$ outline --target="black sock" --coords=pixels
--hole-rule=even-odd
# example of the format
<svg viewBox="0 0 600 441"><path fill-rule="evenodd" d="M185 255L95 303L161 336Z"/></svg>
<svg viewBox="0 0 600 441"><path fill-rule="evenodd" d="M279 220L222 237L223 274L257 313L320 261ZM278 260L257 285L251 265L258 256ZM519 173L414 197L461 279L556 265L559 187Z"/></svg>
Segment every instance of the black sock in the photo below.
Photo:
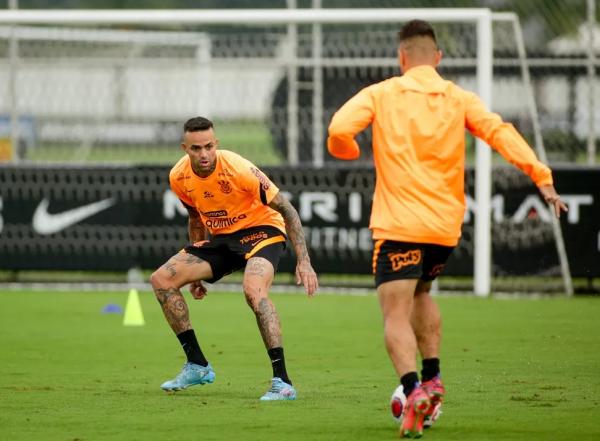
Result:
<svg viewBox="0 0 600 441"><path fill-rule="evenodd" d="M177 335L177 339L178 338L185 352L188 362L194 363L203 366L207 366L208 362L205 357L201 350L193 329L190 329Z"/></svg>
<svg viewBox="0 0 600 441"><path fill-rule="evenodd" d="M417 372L410 372L400 377L400 381L403 387L404 394L408 397L415 388L419 383Z"/></svg>
<svg viewBox="0 0 600 441"><path fill-rule="evenodd" d="M430 380L436 376L440 375L440 362L439 358L431 358L427 359L423 359L422 364L421 377L423 382Z"/></svg>
<svg viewBox="0 0 600 441"><path fill-rule="evenodd" d="M285 365L284 352L282 347L278 347L274 348L268 349L268 354L270 358L272 365L273 373L273 377L278 377L285 382L292 385L287 373Z"/></svg>

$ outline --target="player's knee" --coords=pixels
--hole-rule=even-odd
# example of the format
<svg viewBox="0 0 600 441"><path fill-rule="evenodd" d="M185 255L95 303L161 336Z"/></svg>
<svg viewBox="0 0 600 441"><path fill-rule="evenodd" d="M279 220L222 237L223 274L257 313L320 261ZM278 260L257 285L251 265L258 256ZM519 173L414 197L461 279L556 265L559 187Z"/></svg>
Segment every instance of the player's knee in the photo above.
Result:
<svg viewBox="0 0 600 441"><path fill-rule="evenodd" d="M168 276L165 272L163 268L161 267L152 273L150 277L150 282L153 288L160 288L165 287L167 282Z"/></svg>

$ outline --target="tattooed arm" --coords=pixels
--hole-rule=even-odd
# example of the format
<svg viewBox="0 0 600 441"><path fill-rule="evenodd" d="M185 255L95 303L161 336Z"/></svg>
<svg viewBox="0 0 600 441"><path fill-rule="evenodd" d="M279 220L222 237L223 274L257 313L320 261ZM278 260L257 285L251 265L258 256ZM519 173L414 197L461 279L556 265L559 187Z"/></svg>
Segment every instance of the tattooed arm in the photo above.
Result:
<svg viewBox="0 0 600 441"><path fill-rule="evenodd" d="M296 276L296 280L297 284L303 284L308 295L311 297L318 288L318 282L316 274L311 265L305 239L304 233L299 216L296 210L282 194L278 193L269 204L268 206L282 214L285 224L287 234L293 245L297 257Z"/></svg>
<svg viewBox="0 0 600 441"><path fill-rule="evenodd" d="M202 222L199 214L196 209L192 207L186 206L189 215L188 224L188 229L189 239L192 244L205 240L207 235L206 230Z"/></svg>
<svg viewBox="0 0 600 441"><path fill-rule="evenodd" d="M196 209L188 206L184 204L188 211L189 216L188 223L188 231L190 243L193 244L206 240L208 236L207 232ZM204 298L207 293L207 289L202 283L202 281L195 281L190 284L190 292L194 298L200 300Z"/></svg>
<svg viewBox="0 0 600 441"><path fill-rule="evenodd" d="M296 210L286 198L280 193L278 193L269 204L269 207L279 212L285 221L286 231L294 247L298 261L310 261L305 241L304 233L299 216Z"/></svg>

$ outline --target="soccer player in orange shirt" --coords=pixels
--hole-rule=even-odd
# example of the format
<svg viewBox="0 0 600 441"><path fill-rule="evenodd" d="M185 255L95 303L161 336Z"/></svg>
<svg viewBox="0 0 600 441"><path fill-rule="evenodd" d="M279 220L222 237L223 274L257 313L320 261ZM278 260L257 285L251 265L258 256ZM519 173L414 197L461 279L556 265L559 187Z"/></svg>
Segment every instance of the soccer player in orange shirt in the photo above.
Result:
<svg viewBox="0 0 600 441"><path fill-rule="evenodd" d="M487 110L479 97L440 77L436 69L442 57L433 28L426 21L414 20L405 25L399 33L398 59L403 76L389 79L363 89L342 106L334 115L329 127L328 151L339 159L351 160L359 157L360 151L354 137L368 126L372 126L376 182L370 224L374 241L373 270L383 317L386 348L397 373L407 399L405 405L391 404L394 416L401 419L400 436L421 437L423 427L432 424L438 416L445 391L440 376L439 357L441 333L441 317L438 307L429 294L431 283L440 273L460 237L465 205L464 189L465 129L482 139L530 177L558 216L566 207L555 190L550 169L538 161L534 153L513 126ZM417 348L422 356L421 384L418 377L416 365Z"/></svg>
<svg viewBox="0 0 600 441"><path fill-rule="evenodd" d="M207 292L201 281L214 282L234 271L244 268L243 289L247 303L255 314L257 323L272 364L273 376L270 388L260 400L295 400L296 391L286 371L279 316L268 294L279 260L286 246L286 231L297 255L296 278L297 284L303 284L308 296L313 296L318 287L317 277L311 265L300 220L297 212L274 184L253 164L234 152L219 149L212 122L205 118L197 117L185 122L182 148L186 154L170 171L170 185L189 212L188 230L191 243L152 274L151 283L168 323L177 336L188 359L179 375L160 386L166 391L178 391L193 385L212 383L216 377L214 371L201 350L190 321L188 308L180 289L188 283L194 299L203 299Z"/></svg>

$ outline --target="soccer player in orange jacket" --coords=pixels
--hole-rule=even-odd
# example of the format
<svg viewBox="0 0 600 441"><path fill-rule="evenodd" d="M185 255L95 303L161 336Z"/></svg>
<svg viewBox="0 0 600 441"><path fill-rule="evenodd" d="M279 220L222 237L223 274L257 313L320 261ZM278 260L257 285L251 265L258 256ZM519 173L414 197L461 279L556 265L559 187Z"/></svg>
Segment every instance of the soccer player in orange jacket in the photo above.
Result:
<svg viewBox="0 0 600 441"><path fill-rule="evenodd" d="M479 97L442 78L435 70L442 58L433 28L426 21L414 20L405 25L399 33L398 60L403 74L362 89L335 113L329 127L328 150L334 157L347 160L358 159L360 151L354 137L368 126L372 126L376 183L370 223L374 241L373 270L383 317L386 348L408 399L402 413L401 436L420 436L424 425L430 425L439 414L440 405L445 391L440 378L439 358L441 331L441 317L438 307L429 295L431 283L440 273L453 249L459 241L465 206L464 188L465 128L497 150L501 155L528 175L558 216L566 207L555 190L550 169L538 161L534 153L513 126L487 110ZM417 348L422 358L421 384L418 378L416 366ZM401 412L397 406L392 412Z"/></svg>
<svg viewBox="0 0 600 441"><path fill-rule="evenodd" d="M212 122L205 118L197 117L185 122L182 149L186 154L170 171L170 184L173 191L187 208L189 215L188 231L191 244L172 257L151 275L151 284L168 322L183 347L187 360L180 374L160 386L167 391L177 391L196 384L213 383L215 376L213 369L204 356L191 325L188 308L180 289L187 283L194 298L201 299L207 294L202 281L214 282L233 271L244 269L243 288L247 303L255 314L257 323L272 364L273 376L270 390L262 396L260 400L292 400L296 398L296 391L286 371L279 316L268 294L279 260L285 248L287 233L294 247L297 258L296 282L303 284L308 296L313 296L318 287L317 277L311 265L300 220L297 212L274 184L253 164L234 152L219 149Z"/></svg>

